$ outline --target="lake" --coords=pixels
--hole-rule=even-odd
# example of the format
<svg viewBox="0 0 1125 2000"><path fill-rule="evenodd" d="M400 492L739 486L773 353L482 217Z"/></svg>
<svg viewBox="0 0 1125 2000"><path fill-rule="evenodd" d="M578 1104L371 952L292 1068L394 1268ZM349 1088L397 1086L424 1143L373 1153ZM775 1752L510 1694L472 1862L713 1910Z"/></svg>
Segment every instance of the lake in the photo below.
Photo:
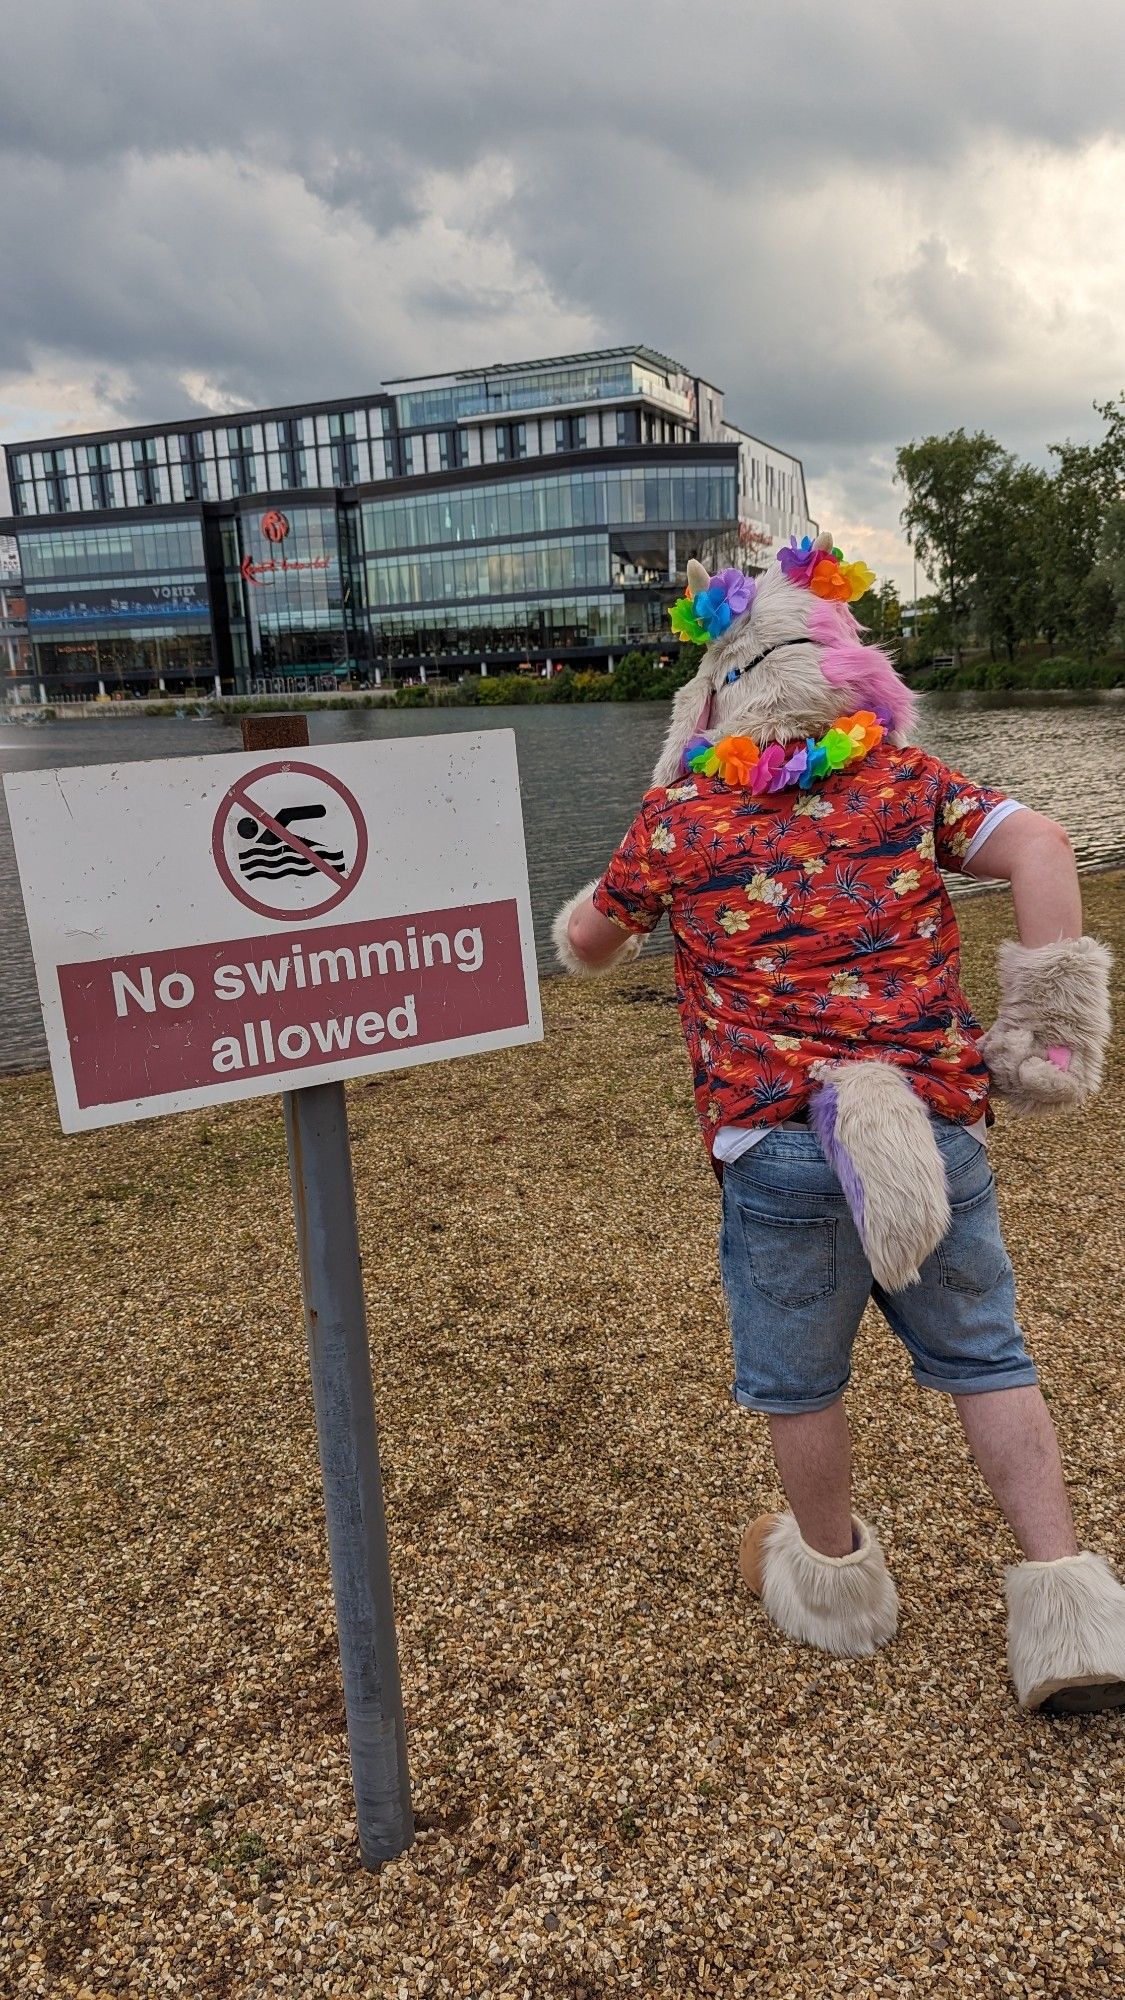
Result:
<svg viewBox="0 0 1125 2000"><path fill-rule="evenodd" d="M642 703L476 709L399 710L380 708L316 712L308 717L313 744L512 727L517 737L532 897L541 966L550 967L549 928L554 911L569 894L602 870L645 788L668 721L667 705ZM1063 822L1084 868L1125 860L1125 796L1121 784L1125 704L1065 702L1037 706L950 702L929 696L922 701L918 741L959 770L1003 789ZM0 772L205 754L241 748L239 726L208 720L96 717L35 727L0 723ZM0 1071L45 1064L46 1051L7 814L0 801Z"/></svg>

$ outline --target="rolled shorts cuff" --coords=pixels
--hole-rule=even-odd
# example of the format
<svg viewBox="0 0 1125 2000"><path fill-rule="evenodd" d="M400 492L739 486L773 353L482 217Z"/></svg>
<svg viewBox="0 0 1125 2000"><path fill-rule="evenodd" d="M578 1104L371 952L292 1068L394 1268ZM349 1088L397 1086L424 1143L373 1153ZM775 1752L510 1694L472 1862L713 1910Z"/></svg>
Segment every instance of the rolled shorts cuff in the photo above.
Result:
<svg viewBox="0 0 1125 2000"><path fill-rule="evenodd" d="M731 1391L733 1399L737 1406L743 1409L768 1415L788 1416L815 1413L831 1406L842 1398L850 1385L850 1378L828 1393L797 1399L788 1399L766 1396L757 1396L734 1385Z"/></svg>
<svg viewBox="0 0 1125 2000"><path fill-rule="evenodd" d="M917 1387L957 1395L967 1395L1028 1386L1036 1386L1039 1381L1038 1371L1028 1356L1021 1365L1004 1369L977 1372L959 1377L943 1377L930 1374L915 1367L913 1372Z"/></svg>

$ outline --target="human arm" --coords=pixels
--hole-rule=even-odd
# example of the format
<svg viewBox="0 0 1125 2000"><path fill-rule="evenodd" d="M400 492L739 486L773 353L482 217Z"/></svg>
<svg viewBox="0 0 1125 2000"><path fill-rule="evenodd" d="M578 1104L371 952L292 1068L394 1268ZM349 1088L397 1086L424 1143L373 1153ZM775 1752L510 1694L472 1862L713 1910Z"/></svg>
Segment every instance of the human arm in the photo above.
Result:
<svg viewBox="0 0 1125 2000"><path fill-rule="evenodd" d="M552 933L557 958L564 969L574 974L593 974L610 969L615 964L636 956L643 946L643 934L624 933L619 924L596 908L593 897L600 883L595 879L577 892L559 911L554 921Z"/></svg>
<svg viewBox="0 0 1125 2000"><path fill-rule="evenodd" d="M1030 949L1082 937L1082 910L1076 865L1069 835L1057 822L1024 808L1006 816L965 864L962 872L977 879L1007 881L1010 885L1021 944Z"/></svg>
<svg viewBox="0 0 1125 2000"><path fill-rule="evenodd" d="M604 875L578 892L558 913L553 924L553 938L559 963L571 973L594 974L637 956L646 937L670 910L677 894L699 875L702 865L675 809L662 788L649 793L614 854Z"/></svg>
<svg viewBox="0 0 1125 2000"><path fill-rule="evenodd" d="M1081 899L1073 851L1066 831L1050 819L1023 809L1005 817L964 865L964 872L977 878L1007 880L1011 886L1019 936L1000 945L1001 1007L980 1045L997 1090L1020 1111L1075 1107L1098 1090L1110 1028L1108 981L1111 958L1106 946L1082 934Z"/></svg>

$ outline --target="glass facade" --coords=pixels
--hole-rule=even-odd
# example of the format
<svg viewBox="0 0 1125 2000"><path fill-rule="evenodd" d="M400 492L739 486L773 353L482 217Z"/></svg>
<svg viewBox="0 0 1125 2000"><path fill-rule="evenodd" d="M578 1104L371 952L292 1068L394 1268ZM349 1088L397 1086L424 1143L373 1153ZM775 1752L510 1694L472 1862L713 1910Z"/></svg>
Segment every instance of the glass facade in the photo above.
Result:
<svg viewBox="0 0 1125 2000"><path fill-rule="evenodd" d="M332 676L348 673L356 664L351 568L335 505L286 506L285 510L241 510L236 520L224 524L222 539L228 613L239 682L295 675Z"/></svg>
<svg viewBox="0 0 1125 2000"><path fill-rule="evenodd" d="M181 579L187 572L205 581L202 529L199 520L156 520L43 529L21 534L22 566L25 581L33 588L40 582L112 580L118 584L141 576Z"/></svg>
<svg viewBox="0 0 1125 2000"><path fill-rule="evenodd" d="M201 520L180 518L22 530L19 540L26 601L27 628L39 674L79 685L76 691L147 691L167 680L209 681L214 669L210 604Z"/></svg>
<svg viewBox="0 0 1125 2000"><path fill-rule="evenodd" d="M461 551L437 551L413 557L402 555L366 561L367 604L376 617L382 606L423 605L528 592L545 592L606 585L610 582L607 538L590 536L478 547Z"/></svg>
<svg viewBox="0 0 1125 2000"><path fill-rule="evenodd" d="M716 569L737 544L736 468L712 458L604 466L547 474L540 471L360 503L367 610L376 658L468 661L483 655L518 658L569 651L592 652L659 640L677 584L675 567L691 553L708 554Z"/></svg>
<svg viewBox="0 0 1125 2000"><path fill-rule="evenodd" d="M6 449L15 514L28 516L233 499L250 494L361 483L389 476L385 436L388 408L382 399L347 410L294 413L263 421L209 422L95 442Z"/></svg>
<svg viewBox="0 0 1125 2000"><path fill-rule="evenodd" d="M537 534L580 527L655 523L711 525L738 520L735 468L711 462L694 466L681 464L587 470L454 487L447 490L364 502L361 511L366 550L408 550L418 547Z"/></svg>
<svg viewBox="0 0 1125 2000"><path fill-rule="evenodd" d="M570 595L558 598L479 603L459 608L454 616L431 610L399 614L374 613L372 621L377 662L444 659L474 665L478 659L520 660L536 655L607 651L642 642L654 643L661 634L664 605L659 599L631 603L623 594L607 594L596 596Z"/></svg>

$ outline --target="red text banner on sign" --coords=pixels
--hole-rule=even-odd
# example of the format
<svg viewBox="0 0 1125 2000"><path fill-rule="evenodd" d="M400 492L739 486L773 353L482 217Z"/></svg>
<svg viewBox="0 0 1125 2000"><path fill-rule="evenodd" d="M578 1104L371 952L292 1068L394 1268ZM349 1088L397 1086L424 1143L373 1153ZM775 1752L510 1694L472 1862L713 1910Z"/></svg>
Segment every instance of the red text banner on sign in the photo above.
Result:
<svg viewBox="0 0 1125 2000"><path fill-rule="evenodd" d="M319 926L153 953L59 965L58 976L78 1102L82 1108L122 1103L244 1077L294 1074L352 1057L449 1043L528 1024L528 1008L516 901L510 900L409 914L395 919Z"/></svg>

